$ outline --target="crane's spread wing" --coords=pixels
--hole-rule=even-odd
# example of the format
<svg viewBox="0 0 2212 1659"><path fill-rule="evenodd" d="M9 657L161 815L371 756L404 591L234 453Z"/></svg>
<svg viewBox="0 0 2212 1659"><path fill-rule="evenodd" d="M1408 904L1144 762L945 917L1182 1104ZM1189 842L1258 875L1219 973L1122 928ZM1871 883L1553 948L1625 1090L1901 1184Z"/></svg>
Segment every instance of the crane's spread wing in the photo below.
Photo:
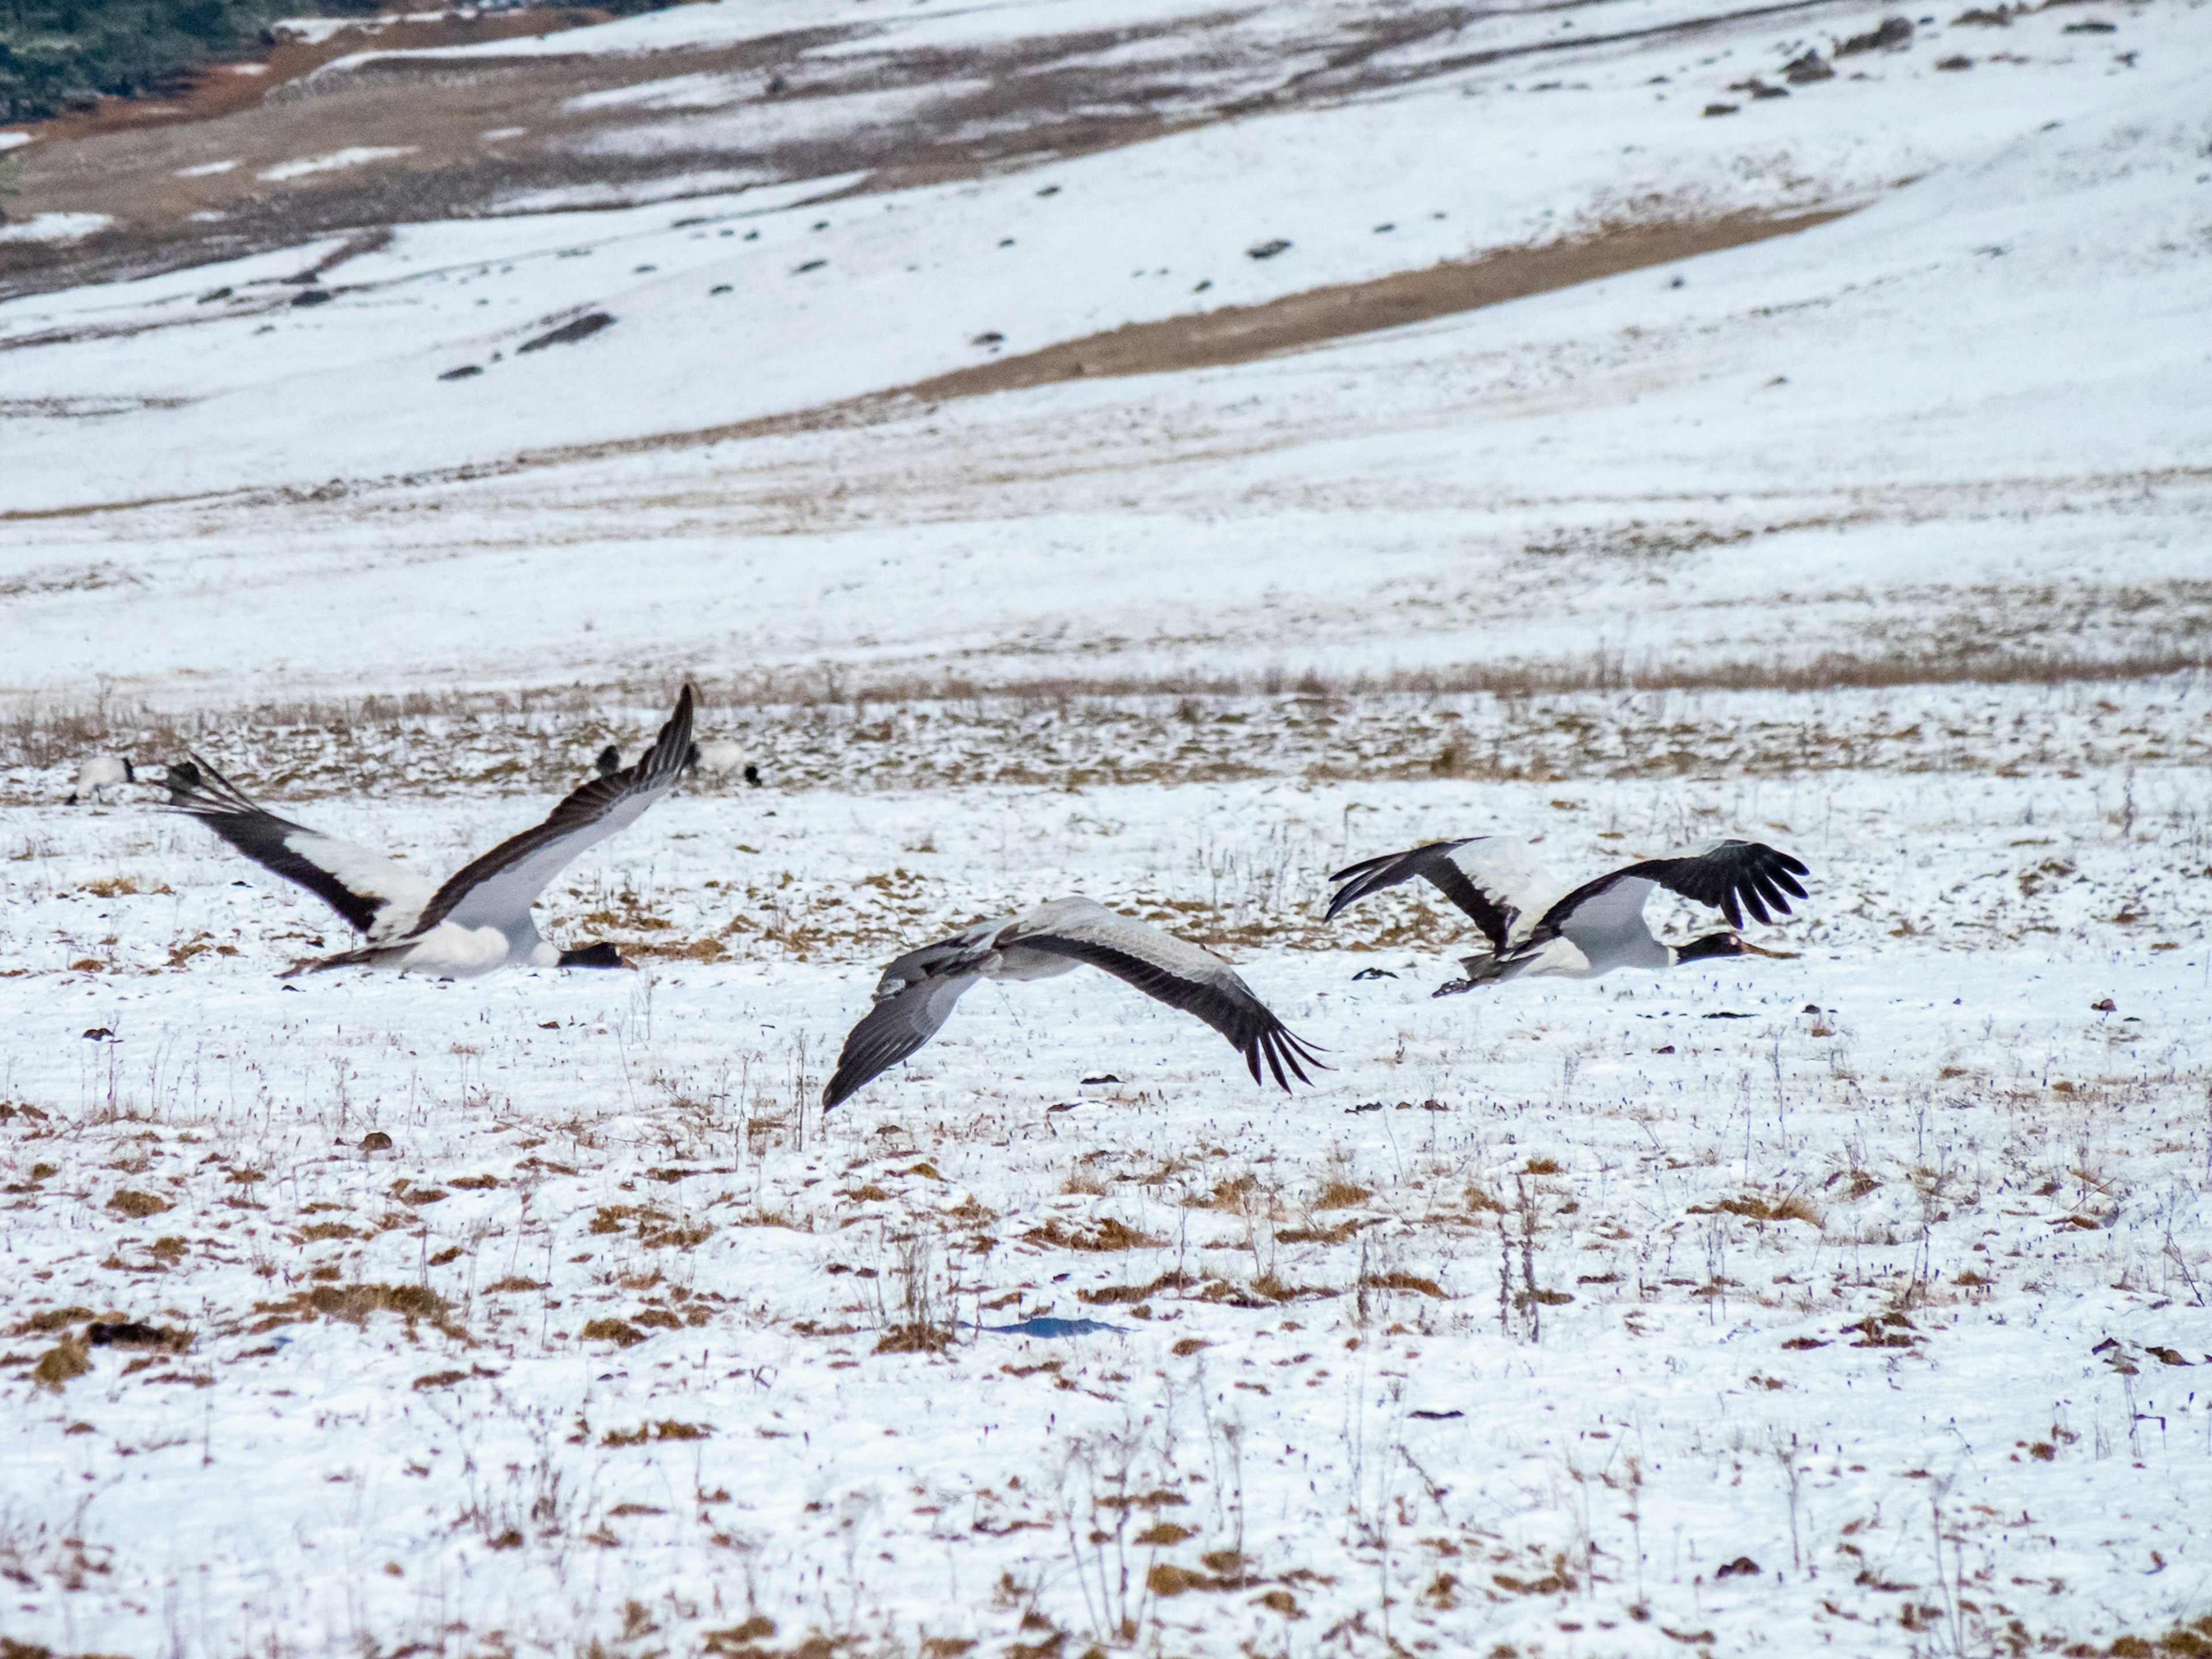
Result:
<svg viewBox="0 0 2212 1659"><path fill-rule="evenodd" d="M635 764L579 787L559 804L544 822L478 857L446 881L426 907L416 928L422 933L447 920L468 927L507 927L529 909L552 877L584 849L621 831L677 786L690 747L695 695L688 684L654 743Z"/></svg>
<svg viewBox="0 0 2212 1659"><path fill-rule="evenodd" d="M277 817L258 805L204 758L197 756L167 769L171 807L193 817L264 867L325 899L356 932L371 936L407 931L434 890L427 879L371 850Z"/></svg>
<svg viewBox="0 0 2212 1659"><path fill-rule="evenodd" d="M1559 890L1556 882L1531 859L1526 843L1514 837L1486 836L1431 843L1407 851L1363 861L1330 876L1330 881L1346 884L1334 896L1324 919L1333 919L1344 908L1372 893L1417 877L1426 879L1475 922L1496 951L1505 950L1522 923Z"/></svg>
<svg viewBox="0 0 2212 1659"><path fill-rule="evenodd" d="M1263 1082L1263 1060L1279 1085L1289 1091L1287 1073L1304 1083L1311 1082L1301 1063L1327 1070L1310 1047L1291 1034L1231 967L1207 951L1085 899L1069 898L1046 904L999 936L1000 948L1036 951L1097 966L1155 999L1200 1018L1217 1030L1243 1054L1255 1082Z"/></svg>
<svg viewBox="0 0 2212 1659"><path fill-rule="evenodd" d="M887 992L879 988L875 1006L848 1034L836 1069L823 1097L824 1110L833 1109L881 1073L904 1060L927 1044L945 1024L961 996L983 976L976 971L922 974Z"/></svg>
<svg viewBox="0 0 2212 1659"><path fill-rule="evenodd" d="M1620 869L1582 885L1553 905L1540 920L1532 939L1542 939L1589 924L1593 904L1609 908L1633 899L1633 910L1639 911L1653 884L1721 910L1732 927L1742 927L1744 909L1763 924L1771 921L1770 912L1790 915L1790 896L1804 897L1807 891L1796 878L1808 873L1807 866L1795 857L1760 843L1730 839L1687 857L1649 860Z"/></svg>

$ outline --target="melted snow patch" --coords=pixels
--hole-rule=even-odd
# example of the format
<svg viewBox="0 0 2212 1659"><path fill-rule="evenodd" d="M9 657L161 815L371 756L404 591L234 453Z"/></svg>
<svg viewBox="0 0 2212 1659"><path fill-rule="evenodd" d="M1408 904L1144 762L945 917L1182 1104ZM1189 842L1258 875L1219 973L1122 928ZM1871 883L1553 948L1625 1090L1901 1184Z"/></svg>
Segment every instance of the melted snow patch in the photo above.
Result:
<svg viewBox="0 0 2212 1659"><path fill-rule="evenodd" d="M655 110L720 109L758 94L765 88L767 76L760 74L744 76L709 73L693 73L569 98L563 107L578 112L626 107Z"/></svg>
<svg viewBox="0 0 2212 1659"><path fill-rule="evenodd" d="M20 131L0 132L0 153L34 142L34 134Z"/></svg>
<svg viewBox="0 0 2212 1659"><path fill-rule="evenodd" d="M325 172L335 171L416 153L416 146L387 147L353 146L318 157L299 159L281 163L258 174L264 181L279 181Z"/></svg>
<svg viewBox="0 0 2212 1659"><path fill-rule="evenodd" d="M109 216L94 213L49 212L38 214L22 223L0 226L0 242L74 242L106 228L113 222Z"/></svg>
<svg viewBox="0 0 2212 1659"><path fill-rule="evenodd" d="M204 163L177 170L174 176L181 178L192 178L210 176L231 171L240 164L236 158Z"/></svg>

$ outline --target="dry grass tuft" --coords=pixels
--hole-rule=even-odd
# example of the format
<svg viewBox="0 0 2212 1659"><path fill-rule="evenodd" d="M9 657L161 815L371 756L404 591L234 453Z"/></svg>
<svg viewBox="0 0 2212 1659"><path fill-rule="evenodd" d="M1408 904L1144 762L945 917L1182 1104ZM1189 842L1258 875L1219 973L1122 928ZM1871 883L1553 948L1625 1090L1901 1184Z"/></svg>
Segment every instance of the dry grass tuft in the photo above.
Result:
<svg viewBox="0 0 2212 1659"><path fill-rule="evenodd" d="M878 1353L939 1352L954 1346L954 1334L950 1329L929 1323L915 1322L894 1326L885 1330L874 1346L873 1352Z"/></svg>
<svg viewBox="0 0 2212 1659"><path fill-rule="evenodd" d="M1359 1282L1363 1288L1381 1290L1413 1291L1437 1299L1447 1299L1447 1294L1435 1279L1401 1271L1364 1274Z"/></svg>
<svg viewBox="0 0 2212 1659"><path fill-rule="evenodd" d="M647 1340L646 1334L627 1321L617 1318L598 1318L586 1322L579 1333L580 1339L589 1340L605 1340L613 1341L620 1347L626 1348Z"/></svg>
<svg viewBox="0 0 2212 1659"><path fill-rule="evenodd" d="M1342 1209L1357 1206L1373 1196L1372 1189L1344 1182L1333 1182L1323 1188L1314 1201L1313 1207L1316 1210Z"/></svg>
<svg viewBox="0 0 2212 1659"><path fill-rule="evenodd" d="M712 1437L712 1425L687 1423L672 1419L665 1419L659 1422L644 1424L631 1431L608 1431L599 1443L604 1447L615 1448L678 1441L699 1441Z"/></svg>
<svg viewBox="0 0 2212 1659"><path fill-rule="evenodd" d="M1109 1217L1102 1221L1092 1233L1071 1232L1057 1217L1041 1226L1029 1230L1022 1236L1028 1242L1085 1253L1107 1253L1160 1247L1163 1242Z"/></svg>
<svg viewBox="0 0 2212 1659"><path fill-rule="evenodd" d="M1079 1302L1092 1305L1139 1304L1163 1290L1187 1288L1198 1282L1188 1274L1179 1271L1169 1271L1144 1285L1110 1286L1096 1289L1079 1289L1076 1295ZM1179 1345L1176 1352L1188 1351ZM1200 1341L1199 1346L1207 1346Z"/></svg>
<svg viewBox="0 0 2212 1659"><path fill-rule="evenodd" d="M173 1206L150 1193L119 1188L108 1200L108 1206L133 1219L143 1218L168 1211Z"/></svg>
<svg viewBox="0 0 2212 1659"><path fill-rule="evenodd" d="M1748 1194L1735 1198L1722 1200L1710 1206L1691 1206L1687 1213L1699 1215L1727 1213L1759 1221L1801 1221L1819 1229L1823 1225L1819 1213L1802 1195L1789 1195L1770 1201Z"/></svg>
<svg viewBox="0 0 2212 1659"><path fill-rule="evenodd" d="M66 1340L41 1356L31 1374L37 1387L58 1393L61 1392L68 1382L88 1372L90 1368L86 1345L81 1341Z"/></svg>

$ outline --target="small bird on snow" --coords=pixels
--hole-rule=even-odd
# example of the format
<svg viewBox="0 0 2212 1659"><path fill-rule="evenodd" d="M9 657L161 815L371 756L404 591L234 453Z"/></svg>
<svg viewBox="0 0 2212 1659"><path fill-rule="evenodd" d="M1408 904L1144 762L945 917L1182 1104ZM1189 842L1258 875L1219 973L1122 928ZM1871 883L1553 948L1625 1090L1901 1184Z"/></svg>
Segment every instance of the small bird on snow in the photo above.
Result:
<svg viewBox="0 0 2212 1659"><path fill-rule="evenodd" d="M1416 877L1425 878L1474 921L1490 942L1491 951L1462 959L1469 977L1439 987L1438 996L1523 975L1594 977L1620 968L1659 969L1699 959L1771 954L1739 936L1746 908L1761 923L1791 913L1787 895L1802 898L1806 890L1795 878L1808 873L1801 860L1761 843L1729 839L1692 855L1633 863L1569 890L1532 860L1526 842L1502 836L1437 842L1355 864L1328 878L1343 884L1333 897L1325 919L1375 892ZM1644 904L1656 886L1722 910L1731 927L1677 947L1661 944L1643 918Z"/></svg>
<svg viewBox="0 0 2212 1659"><path fill-rule="evenodd" d="M635 765L581 786L562 800L540 825L503 842L438 886L373 851L270 814L199 757L171 768L172 805L199 820L257 862L327 901L367 941L362 948L295 963L283 976L359 963L416 970L449 979L485 973L510 963L527 967L611 968L629 967L610 942L562 951L542 940L531 908L546 884L582 850L617 833L675 787L689 744L696 697L688 684L656 740Z"/></svg>
<svg viewBox="0 0 2212 1659"><path fill-rule="evenodd" d="M595 757L594 769L597 775L603 778L611 775L622 769L620 751L617 745L610 744Z"/></svg>
<svg viewBox="0 0 2212 1659"><path fill-rule="evenodd" d="M1287 1030L1226 962L1204 949L1084 898L1072 896L1042 903L1024 915L977 922L954 935L900 957L886 968L874 993L874 1007L850 1031L823 1097L824 1109L836 1107L880 1074L917 1052L943 1027L962 994L981 980L1027 981L1056 976L1086 963L1103 969L1164 1003L1196 1015L1242 1052L1255 1081L1262 1083L1262 1062L1287 1093L1286 1073L1310 1083L1300 1061L1326 1070L1308 1047Z"/></svg>
<svg viewBox="0 0 2212 1659"><path fill-rule="evenodd" d="M111 792L138 781L137 769L130 757L100 753L86 757L80 762L74 787L65 804L76 805L84 801L104 803Z"/></svg>
<svg viewBox="0 0 2212 1659"><path fill-rule="evenodd" d="M695 773L718 778L726 776L742 769L743 778L748 785L757 787L762 781L757 765L745 762L744 746L735 742L724 739L693 744L689 767Z"/></svg>

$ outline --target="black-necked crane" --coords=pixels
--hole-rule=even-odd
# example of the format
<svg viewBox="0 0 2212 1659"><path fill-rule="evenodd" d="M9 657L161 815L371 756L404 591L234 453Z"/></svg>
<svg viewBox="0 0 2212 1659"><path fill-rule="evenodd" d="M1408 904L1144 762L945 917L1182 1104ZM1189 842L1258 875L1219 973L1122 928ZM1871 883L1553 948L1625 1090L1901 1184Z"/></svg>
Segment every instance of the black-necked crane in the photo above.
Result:
<svg viewBox="0 0 2212 1659"><path fill-rule="evenodd" d="M1328 906L1327 920L1373 893L1418 877L1427 880L1472 920L1490 942L1490 951L1462 959L1469 977L1439 988L1438 995L1524 975L1593 977L1622 968L1662 969L1689 962L1745 955L1772 955L1740 936L1746 909L1760 923L1791 914L1789 896L1806 896L1796 878L1808 873L1799 860L1762 843L1728 839L1695 854L1633 863L1569 890L1534 861L1524 841L1487 836L1433 843L1355 864L1328 878L1341 885ZM1653 889L1661 887L1722 911L1730 927L1678 946L1663 944L1650 932L1643 912Z"/></svg>
<svg viewBox="0 0 2212 1659"><path fill-rule="evenodd" d="M170 768L171 805L199 820L259 865L323 897L365 940L360 948L294 963L286 975L356 964L386 967L451 978L484 974L503 966L605 968L629 967L610 942L561 950L541 939L531 911L551 878L582 851L625 829L677 786L689 747L696 696L688 684L656 740L635 765L585 784L568 795L537 827L507 840L437 885L376 852L277 817L259 805L198 757Z"/></svg>
<svg viewBox="0 0 2212 1659"><path fill-rule="evenodd" d="M1287 1093L1290 1077L1310 1082L1301 1063L1325 1070L1310 1048L1288 1030L1227 963L1212 952L1080 896L1049 900L1023 915L977 922L951 936L900 957L885 969L874 993L874 1006L850 1031L823 1097L824 1109L836 1107L878 1075L916 1053L943 1027L963 994L983 981L1031 981L1056 976L1086 963L1103 969L1155 999L1204 1020L1243 1054L1255 1082L1263 1082L1262 1064Z"/></svg>

